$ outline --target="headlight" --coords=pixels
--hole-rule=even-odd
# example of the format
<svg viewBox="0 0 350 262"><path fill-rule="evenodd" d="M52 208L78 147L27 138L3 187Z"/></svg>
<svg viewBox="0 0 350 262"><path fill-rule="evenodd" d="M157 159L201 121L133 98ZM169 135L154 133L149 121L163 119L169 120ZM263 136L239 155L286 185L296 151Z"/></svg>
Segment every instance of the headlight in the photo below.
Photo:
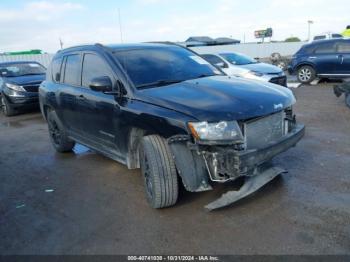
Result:
<svg viewBox="0 0 350 262"><path fill-rule="evenodd" d="M250 72L243 73L243 77L251 79L261 79L259 78L263 76L263 73L258 72L254 71L248 71Z"/></svg>
<svg viewBox="0 0 350 262"><path fill-rule="evenodd" d="M243 136L239 127L238 122L234 121L225 122L227 121L222 121L217 123L199 122L192 122L188 123L190 129L192 134L196 139L201 140L207 140L205 141L212 140L232 140L243 141Z"/></svg>
<svg viewBox="0 0 350 262"><path fill-rule="evenodd" d="M13 84L8 83L4 84L10 89L16 91L25 91L25 89L21 86Z"/></svg>

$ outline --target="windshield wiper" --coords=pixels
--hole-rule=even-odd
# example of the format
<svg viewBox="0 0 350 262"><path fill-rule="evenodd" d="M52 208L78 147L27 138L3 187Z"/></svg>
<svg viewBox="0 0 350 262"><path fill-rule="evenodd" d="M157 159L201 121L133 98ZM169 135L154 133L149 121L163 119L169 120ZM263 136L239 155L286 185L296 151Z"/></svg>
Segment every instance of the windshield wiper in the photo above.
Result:
<svg viewBox="0 0 350 262"><path fill-rule="evenodd" d="M23 74L18 76L22 76L35 75L41 75L46 73L29 73L27 74Z"/></svg>
<svg viewBox="0 0 350 262"><path fill-rule="evenodd" d="M143 84L136 86L136 88L143 88L153 86L157 86L157 87L171 84L176 83L182 82L186 80L159 80L154 82Z"/></svg>
<svg viewBox="0 0 350 262"><path fill-rule="evenodd" d="M198 76L194 79L201 78L202 78L214 76L217 74L202 74Z"/></svg>

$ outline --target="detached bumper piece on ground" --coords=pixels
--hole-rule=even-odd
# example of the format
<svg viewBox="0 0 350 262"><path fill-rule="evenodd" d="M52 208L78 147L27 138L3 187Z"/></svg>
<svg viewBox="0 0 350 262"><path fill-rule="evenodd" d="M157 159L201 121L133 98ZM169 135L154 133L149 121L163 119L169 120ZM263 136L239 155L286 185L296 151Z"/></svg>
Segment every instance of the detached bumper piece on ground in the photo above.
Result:
<svg viewBox="0 0 350 262"><path fill-rule="evenodd" d="M272 167L267 169L261 173L255 176L251 177L247 177L242 187L237 191L230 191L224 194L218 199L212 202L205 206L206 209L210 211L227 206L234 203L239 200L255 192L272 180L277 176L283 173L288 172L278 167Z"/></svg>

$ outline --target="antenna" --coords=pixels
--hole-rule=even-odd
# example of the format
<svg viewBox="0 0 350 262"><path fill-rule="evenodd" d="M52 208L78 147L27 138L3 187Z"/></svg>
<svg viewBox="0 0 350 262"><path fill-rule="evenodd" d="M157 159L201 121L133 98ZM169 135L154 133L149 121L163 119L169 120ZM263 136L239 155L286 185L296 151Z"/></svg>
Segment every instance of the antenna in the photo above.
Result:
<svg viewBox="0 0 350 262"><path fill-rule="evenodd" d="M61 38L59 38L60 46L61 49L63 49L63 44L64 44Z"/></svg>
<svg viewBox="0 0 350 262"><path fill-rule="evenodd" d="M122 30L121 19L120 8L118 8L118 20L119 24L120 36L120 42L123 43L123 37Z"/></svg>

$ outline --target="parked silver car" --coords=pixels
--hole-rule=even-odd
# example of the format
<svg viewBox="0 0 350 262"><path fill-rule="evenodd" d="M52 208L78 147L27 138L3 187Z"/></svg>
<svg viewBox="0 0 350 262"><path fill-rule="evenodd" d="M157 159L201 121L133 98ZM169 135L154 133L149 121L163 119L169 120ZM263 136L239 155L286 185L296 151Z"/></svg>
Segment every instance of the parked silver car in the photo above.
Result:
<svg viewBox="0 0 350 262"><path fill-rule="evenodd" d="M269 64L260 62L254 59L242 54L230 52L222 52L224 53L206 54L201 54L202 57L215 66L218 67L228 75L239 76L241 77L269 82L284 86L287 86L287 79L282 69L276 66Z"/></svg>

